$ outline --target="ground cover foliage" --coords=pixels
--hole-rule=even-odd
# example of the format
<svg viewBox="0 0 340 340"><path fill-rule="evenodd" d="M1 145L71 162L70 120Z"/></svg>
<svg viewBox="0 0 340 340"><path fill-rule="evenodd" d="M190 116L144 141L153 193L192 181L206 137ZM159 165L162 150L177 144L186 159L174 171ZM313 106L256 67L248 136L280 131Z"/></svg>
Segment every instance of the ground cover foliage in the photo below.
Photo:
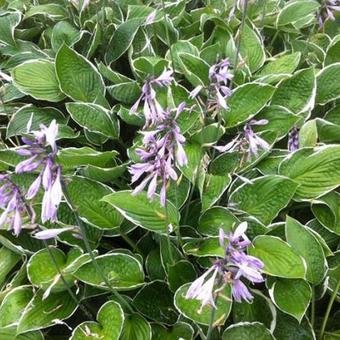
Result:
<svg viewBox="0 0 340 340"><path fill-rule="evenodd" d="M58 1L2 0L0 11L0 172L0 340L83 339L127 340L168 339L256 339L299 340L340 338L340 193L340 6L337 0L205 0L152 1L144 0Z"/></svg>

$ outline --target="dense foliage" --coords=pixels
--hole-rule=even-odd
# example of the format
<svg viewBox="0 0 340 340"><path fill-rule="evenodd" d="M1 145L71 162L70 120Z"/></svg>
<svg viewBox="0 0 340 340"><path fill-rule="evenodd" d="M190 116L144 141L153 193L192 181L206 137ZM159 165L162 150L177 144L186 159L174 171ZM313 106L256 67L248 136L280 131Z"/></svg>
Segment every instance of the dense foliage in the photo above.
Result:
<svg viewBox="0 0 340 340"><path fill-rule="evenodd" d="M153 0L2 0L0 12L0 125L1 129L0 160L0 340L83 339L125 340L170 339L255 339L300 340L340 338L340 194L337 188L340 184L340 6L338 0Z"/></svg>

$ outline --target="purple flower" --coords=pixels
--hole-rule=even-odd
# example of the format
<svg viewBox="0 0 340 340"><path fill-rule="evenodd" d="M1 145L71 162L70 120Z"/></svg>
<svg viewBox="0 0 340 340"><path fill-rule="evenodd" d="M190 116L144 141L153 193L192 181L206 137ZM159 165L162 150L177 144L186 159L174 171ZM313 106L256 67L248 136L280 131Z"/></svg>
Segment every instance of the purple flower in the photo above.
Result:
<svg viewBox="0 0 340 340"><path fill-rule="evenodd" d="M230 64L228 59L225 59L220 62L211 66L209 70L209 75L211 91L214 94L215 98L212 102L212 104L217 104L217 106L226 109L228 108L226 99L233 93L228 86L228 82L234 77L228 70Z"/></svg>
<svg viewBox="0 0 340 340"><path fill-rule="evenodd" d="M221 247L225 249L225 255L223 259L216 260L212 267L190 285L189 289L186 295L186 299L197 299L201 301L201 310L205 305L209 304L215 307L214 296L226 285L231 285L232 289L232 294L236 302L244 300L250 303L253 297L245 284L241 280L242 277L253 283L259 283L264 281L262 274L262 270L265 266L258 258L245 254L246 247L251 244L245 233L247 229L247 222L242 222L233 233L226 234L221 228L219 234L219 240ZM213 272L208 280L205 279ZM221 285L215 289L215 285Z"/></svg>
<svg viewBox="0 0 340 340"><path fill-rule="evenodd" d="M246 151L248 155L248 161L253 157L258 157L259 149L266 150L270 149L270 145L262 138L258 134L253 131L252 126L267 125L268 121L264 119L258 121L254 120L249 121L244 127L244 132L239 134L230 142L224 146L214 146L214 148L220 152L232 152L238 148L242 151L246 145Z"/></svg>
<svg viewBox="0 0 340 340"><path fill-rule="evenodd" d="M295 127L294 127L290 130L288 138L288 150L291 152L293 152L299 149L299 130Z"/></svg>
<svg viewBox="0 0 340 340"><path fill-rule="evenodd" d="M23 217L28 213L26 205L24 200L18 187L13 183L8 175L0 175L0 181L1 185L0 190L0 207L4 210L0 217L0 229L3 225L8 224L10 228L14 233L17 237L20 233L22 228L23 222ZM31 222L34 223L33 219ZM31 218L34 219L34 216Z"/></svg>
<svg viewBox="0 0 340 340"><path fill-rule="evenodd" d="M334 12L339 11L340 11L340 1L338 0L325 0L319 15L319 24L321 28L324 26L325 21L329 20L327 19L334 21L335 19Z"/></svg>
<svg viewBox="0 0 340 340"><path fill-rule="evenodd" d="M74 227L66 227L64 228L46 229L47 230L40 231L34 234L34 237L40 240L45 240L49 239L54 238L64 232L74 230Z"/></svg>
<svg viewBox="0 0 340 340"><path fill-rule="evenodd" d="M170 85L174 78L172 77L173 71L171 70L164 70L160 76L156 78L152 78L146 81L142 88L142 93L136 102L132 107L129 114L134 114L137 110L142 100L144 102L144 106L143 110L146 122L145 127L156 125L160 121L165 120L164 111L163 109L157 100L155 91L153 87L154 86L162 87Z"/></svg>
<svg viewBox="0 0 340 340"><path fill-rule="evenodd" d="M172 111L168 110L164 112L164 118L158 122L154 130L141 132L144 134L143 143L144 149L140 148L136 149L136 153L140 158L142 162L132 165L129 170L132 176L132 183L139 181L141 177L145 177L134 190L133 193L135 195L142 191L148 185L147 194L151 200L155 195L159 181L161 184L160 197L161 203L164 207L166 200L166 193L167 185L170 179L177 180L177 174L175 168L175 161L181 166L187 165L187 158L183 146L185 142L185 137L181 134L179 126L177 124L176 119L180 113L184 110L185 105L181 104L176 110L174 118Z"/></svg>
<svg viewBox="0 0 340 340"><path fill-rule="evenodd" d="M206 271L203 275L196 279L190 286L185 297L188 299L196 299L201 301L201 306L200 311L202 311L203 307L210 304L213 308L217 308L214 301L214 286L215 282L219 269L217 265L213 265L210 269ZM207 281L206 279L212 271L211 277Z"/></svg>
<svg viewBox="0 0 340 340"><path fill-rule="evenodd" d="M34 140L23 137L22 141L26 144L26 148L17 150L18 154L30 157L16 165L16 173L31 172L41 168L40 172L38 176L29 188L26 197L29 200L34 198L42 185L44 192L42 207L41 219L43 223L49 220L55 222L57 218L57 210L61 201L62 196L61 181L61 167L55 164L55 159L57 152L56 140L58 132L58 126L55 120L53 120L48 128L41 123L39 131L33 131Z"/></svg>

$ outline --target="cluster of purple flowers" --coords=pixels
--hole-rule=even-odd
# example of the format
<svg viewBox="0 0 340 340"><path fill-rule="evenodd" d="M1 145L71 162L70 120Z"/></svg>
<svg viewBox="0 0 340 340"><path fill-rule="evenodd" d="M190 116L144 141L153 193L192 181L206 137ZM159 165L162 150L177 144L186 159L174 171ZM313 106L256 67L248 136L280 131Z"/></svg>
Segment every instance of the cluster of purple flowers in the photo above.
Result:
<svg viewBox="0 0 340 340"><path fill-rule="evenodd" d="M248 154L248 160L253 157L257 157L260 149L265 150L269 150L270 146L266 141L253 131L252 126L256 126L265 125L269 122L265 119L257 120L251 120L244 126L243 133L238 134L233 140L224 146L215 146L214 148L221 152L231 152L237 149L241 149L241 151L245 150Z"/></svg>
<svg viewBox="0 0 340 340"><path fill-rule="evenodd" d="M151 200L155 195L159 179L161 183L160 198L161 203L164 207L166 200L166 192L168 183L170 179L177 180L177 174L175 168L175 163L181 166L187 165L187 158L183 146L185 138L181 133L176 120L179 115L185 108L185 104L183 103L175 110L167 110L162 113L162 119L158 121L156 127L151 131L143 131L143 148L136 149L136 153L140 158L142 162L132 165L129 170L132 175L132 183L137 182L142 176L146 175L139 185L134 189L133 194L137 194L141 191L148 185L148 196Z"/></svg>
<svg viewBox="0 0 340 340"><path fill-rule="evenodd" d="M173 80L172 76L173 72L170 70L166 70L158 77L149 79L145 83L142 88L142 93L136 102L132 107L130 111L130 115L136 113L138 107L143 100L144 104L143 111L145 118L145 124L144 128L155 125L160 121L165 120L164 111L160 104L157 100L156 96L156 92L153 87L155 86L162 87L170 85Z"/></svg>
<svg viewBox="0 0 340 340"><path fill-rule="evenodd" d="M41 186L44 188L44 194L42 204L41 220L44 223L49 220L53 222L57 221L57 210L62 198L61 175L61 167L55 163L55 159L57 152L56 138L58 133L58 126L55 120L53 120L48 128L44 125L40 125L40 131L33 131L34 138L30 139L25 137L21 138L27 147L17 150L17 154L30 157L17 165L15 170L17 174L36 171L39 167L41 169L39 174L35 181L30 186L26 195L26 199L30 200L36 196Z"/></svg>
<svg viewBox="0 0 340 340"><path fill-rule="evenodd" d="M245 284L241 280L242 277L247 279L253 283L259 283L265 281L262 275L262 271L264 264L258 258L245 254L245 248L251 244L245 233L247 229L247 222L242 222L233 233L226 235L221 228L219 238L220 244L225 250L225 255L223 259L218 260L201 276L192 283L187 292L186 299L196 299L201 301L201 310L205 305L210 305L216 308L215 301L216 293L220 291L226 285L231 285L232 289L232 294L235 301L240 302L243 300L247 301L248 303L252 301L253 297Z"/></svg>
<svg viewBox="0 0 340 340"><path fill-rule="evenodd" d="M340 0L326 0L324 3L323 7L319 16L319 24L322 28L325 22L325 21L329 19L333 21L335 20L334 12L336 11L340 11Z"/></svg>
<svg viewBox="0 0 340 340"><path fill-rule="evenodd" d="M160 197L161 204L165 207L167 186L170 180L177 180L177 175L175 165L183 166L187 164L187 158L183 146L185 142L185 138L182 134L176 120L181 113L185 110L185 102L181 103L176 110L172 110L168 109L164 110L157 100L155 91L153 88L154 85L161 87L170 85L173 79L171 70L165 70L159 77L146 81L142 89L142 94L132 108L130 113L135 113L141 101L145 101L143 110L146 122L143 131L143 148L136 149L136 154L141 158L141 163L134 164L128 169L132 177L132 183L137 183L144 175L145 177L135 189L132 194L136 195L148 185L147 195L151 200L155 195L159 180L161 184ZM152 130L148 130L151 126Z"/></svg>
<svg viewBox="0 0 340 340"><path fill-rule="evenodd" d="M288 150L291 152L293 152L299 149L299 130L295 127L294 127L290 130L288 138Z"/></svg>
<svg viewBox="0 0 340 340"><path fill-rule="evenodd" d="M232 92L228 86L228 84L234 76L229 72L230 63L228 59L225 59L211 66L209 70L209 78L210 82L209 91L209 96L208 101L209 107L215 108L216 106L219 108L228 109L227 100L228 97L231 96ZM199 85L190 93L190 98L195 98L200 92L203 88L203 86Z"/></svg>
<svg viewBox="0 0 340 340"><path fill-rule="evenodd" d="M4 226L5 224L9 224L10 228L14 233L17 237L20 233L22 228L24 216L27 215L27 207L18 186L14 184L11 180L10 176L6 174L0 174L0 181L1 185L0 190L0 207L3 211L0 217L0 227ZM32 220L34 220L34 216L32 214ZM33 223L35 221L30 221Z"/></svg>

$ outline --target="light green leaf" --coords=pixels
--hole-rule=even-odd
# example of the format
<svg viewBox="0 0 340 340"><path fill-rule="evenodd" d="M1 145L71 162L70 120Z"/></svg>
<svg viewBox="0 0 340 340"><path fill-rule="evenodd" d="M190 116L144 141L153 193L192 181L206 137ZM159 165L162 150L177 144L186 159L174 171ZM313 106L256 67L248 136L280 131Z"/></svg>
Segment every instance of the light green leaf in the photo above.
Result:
<svg viewBox="0 0 340 340"><path fill-rule="evenodd" d="M184 147L188 159L188 163L186 166L180 167L180 171L194 184L196 183L197 178L203 155L203 151L200 145L196 143L193 143L187 142Z"/></svg>
<svg viewBox="0 0 340 340"><path fill-rule="evenodd" d="M74 120L80 125L90 131L102 134L115 140L119 135L119 127L118 122L111 116L110 111L97 104L77 102L75 103L67 103L66 107L72 118Z"/></svg>
<svg viewBox="0 0 340 340"><path fill-rule="evenodd" d="M132 43L137 32L144 20L144 18L137 18L131 19L126 21L118 26L111 39L110 40L106 49L105 60L107 64L109 64L115 61L123 55L128 49Z"/></svg>
<svg viewBox="0 0 340 340"><path fill-rule="evenodd" d="M305 112L309 110L313 109L314 105L316 89L316 81L314 68L307 68L309 69L300 70L291 77L282 81L278 86L278 88L274 94L272 101L272 105L280 105L288 109L297 114L301 112Z"/></svg>
<svg viewBox="0 0 340 340"><path fill-rule="evenodd" d="M59 21L53 28L51 38L51 42L53 50L56 51L64 44L62 43L68 44L66 45L71 46L78 41L81 37L80 32L73 26L68 22L66 21Z"/></svg>
<svg viewBox="0 0 340 340"><path fill-rule="evenodd" d="M226 207L215 206L205 211L200 217L198 227L198 231L203 234L209 236L219 236L219 229L222 228L226 234L227 233L232 232L234 228L239 222L238 218L231 213Z"/></svg>
<svg viewBox="0 0 340 340"><path fill-rule="evenodd" d="M132 81L121 83L111 86L110 85L107 89L110 95L115 99L125 104L132 104L137 100L141 93L140 88L137 83L138 82Z"/></svg>
<svg viewBox="0 0 340 340"><path fill-rule="evenodd" d="M15 67L11 73L15 86L22 92L33 97L34 98L40 100L44 100L52 102L59 102L65 97L59 88L59 84L57 79L53 62L41 59L27 61Z"/></svg>
<svg viewBox="0 0 340 340"><path fill-rule="evenodd" d="M134 289L144 284L144 276L143 269L139 261L134 257L127 254L119 253L109 253L107 254L96 257L96 261L102 273L114 288L120 290L127 290ZM95 287L108 289L102 277L91 260L90 261L81 266L73 275L81 281Z"/></svg>
<svg viewBox="0 0 340 340"><path fill-rule="evenodd" d="M311 0L298 0L296 1L292 1L288 2L285 6L280 12L277 18L277 26L281 26L288 25L299 20L304 18L310 14L312 14L318 9L320 5L317 1Z"/></svg>
<svg viewBox="0 0 340 340"><path fill-rule="evenodd" d="M179 312L183 314L187 318L193 321L203 325L209 325L210 320L211 316L211 311L212 307L209 305L204 306L200 311L201 301L194 299L188 299L185 297L188 290L191 284L187 283L178 289L175 294L175 305ZM230 313L232 304L231 291L230 285L227 285L224 290L219 293L219 298L216 304L216 310L214 320L214 325L223 325L225 321L228 317Z"/></svg>
<svg viewBox="0 0 340 340"><path fill-rule="evenodd" d="M253 323L245 322L241 322L243 323L234 324L228 327L224 332L222 336L222 340L236 339L241 340L257 339L258 340L275 340L275 339L271 332L262 324L258 322L251 322Z"/></svg>
<svg viewBox="0 0 340 340"><path fill-rule="evenodd" d="M29 104L24 106L17 111L12 116L10 121L7 127L7 138L25 133L27 133L27 125L30 120L31 122L30 131L38 130L41 123L47 126L55 119L58 124L67 124L67 119L63 116L62 112L52 107L37 107L31 104Z"/></svg>
<svg viewBox="0 0 340 340"><path fill-rule="evenodd" d="M72 298L66 297L64 292L51 294L45 299L43 301L43 291L40 290L36 292L33 298L22 313L17 330L18 334L25 333L29 331L41 329L49 327L55 324L56 320L63 320L69 318L74 313L78 306Z"/></svg>
<svg viewBox="0 0 340 340"><path fill-rule="evenodd" d="M85 340L89 339L89 332L97 337L109 340L118 340L122 331L124 320L124 313L121 307L117 302L113 301L108 301L103 305L101 306L97 314L98 323L91 321L87 321L80 324L76 327L72 333L70 340Z"/></svg>
<svg viewBox="0 0 340 340"><path fill-rule="evenodd" d="M192 240L184 244L183 249L183 250L186 254L195 256L200 257L207 257L211 256L224 257L225 253L225 250L221 247L219 243L219 239L217 237L213 238L204 238L196 240Z"/></svg>
<svg viewBox="0 0 340 340"><path fill-rule="evenodd" d="M158 195L151 202L148 198L146 192L141 192L137 195L132 195L132 191L120 191L104 197L102 200L112 205L127 219L133 223L144 228L155 232L166 233L167 229L170 224L175 228L179 219L179 214L176 208L171 202L167 201L167 211L161 206Z"/></svg>
<svg viewBox="0 0 340 340"><path fill-rule="evenodd" d="M328 145L323 147L313 149L309 148L301 149L290 155L280 164L279 173L292 179L299 185L295 194L295 198L300 199L310 199L318 197L336 188L340 183L340 145Z"/></svg>
<svg viewBox="0 0 340 340"><path fill-rule="evenodd" d="M2 43L10 45L15 46L14 30L21 20L21 14L18 10L18 12L8 12L3 15L0 16L0 40Z"/></svg>
<svg viewBox="0 0 340 340"><path fill-rule="evenodd" d="M244 211L260 220L264 224L269 224L278 214L283 208L287 206L291 199L292 199L297 188L297 184L288 178L286 177L274 175L268 175L266 176L257 178L251 181L253 183L245 183L237 188L231 195L229 202L239 210Z"/></svg>
<svg viewBox="0 0 340 340"><path fill-rule="evenodd" d="M256 115L267 103L271 98L274 92L275 88L271 86L266 84L256 83L246 83L236 88L232 95L228 100L229 110L224 110L221 112L223 117L226 122L226 127L233 127L243 123Z"/></svg>
<svg viewBox="0 0 340 340"><path fill-rule="evenodd" d="M14 325L18 324L18 321L25 307L29 303L33 296L33 292L32 287L28 286L20 286L15 288L14 288L6 295L1 304L0 309L0 327L7 327L10 325Z"/></svg>
<svg viewBox="0 0 340 340"><path fill-rule="evenodd" d="M103 80L101 76L97 70L87 59L64 44L63 44L57 53L56 58L55 65L57 77L60 85L60 88L67 96L76 101L90 102L94 102L101 99L105 93L105 88Z"/></svg>
<svg viewBox="0 0 340 340"><path fill-rule="evenodd" d="M152 332L153 338L155 340L176 340L180 339L185 340L189 340L193 339L194 331L194 330L191 325L188 324L183 322L178 322L169 329L170 328L167 329L161 325L157 324L154 324L152 328Z"/></svg>
<svg viewBox="0 0 340 340"><path fill-rule="evenodd" d="M287 243L278 238L278 237L262 235L255 238L253 242L253 246L248 249L249 254L258 258L264 263L264 272L272 276L276 276L284 278L305 278L306 270L305 265L303 260L293 248Z"/></svg>
<svg viewBox="0 0 340 340"><path fill-rule="evenodd" d="M276 279L272 286L270 287L269 292L272 300L279 309L288 314L293 316L300 322L306 311L309 305L312 296L312 292L311 288L307 282L301 279L284 279Z"/></svg>
<svg viewBox="0 0 340 340"><path fill-rule="evenodd" d="M4 246L3 245L0 249L0 285L2 286L5 281L7 277L7 276L17 264L20 260L21 256L9 249Z"/></svg>
<svg viewBox="0 0 340 340"><path fill-rule="evenodd" d="M336 63L325 67L317 74L317 85L316 102L319 104L325 104L331 101L338 99L340 96L340 63Z"/></svg>
<svg viewBox="0 0 340 340"><path fill-rule="evenodd" d="M69 198L72 205L76 208L80 218L91 225L100 229L108 229L110 230L119 228L122 221L122 216L112 207L107 202L101 201L103 197L112 193L113 191L111 188L100 183L80 176L73 176L70 183L68 183L67 188Z"/></svg>
<svg viewBox="0 0 340 340"><path fill-rule="evenodd" d="M306 279L313 284L317 285L322 281L326 274L327 270L327 264L325 256L321 245L318 240L312 232L306 227L301 224L296 220L288 216L287 216L285 228L287 241L293 248L297 253L303 257L306 262L307 266Z"/></svg>
<svg viewBox="0 0 340 340"><path fill-rule="evenodd" d="M149 323L141 316L139 314L135 313L135 314L126 315L120 340L151 340L151 327Z"/></svg>
<svg viewBox="0 0 340 340"><path fill-rule="evenodd" d="M33 16L40 15L45 16L53 20L59 20L67 17L68 13L65 7L58 4L52 3L45 3L47 4L38 5L30 7L28 11L25 14L25 19L29 18Z"/></svg>
<svg viewBox="0 0 340 340"><path fill-rule="evenodd" d="M248 66L251 72L254 72L260 68L264 63L266 58L263 43L257 30L253 26L253 28L246 24L243 28L241 35L242 35L242 39L240 41L240 53L243 59Z"/></svg>

